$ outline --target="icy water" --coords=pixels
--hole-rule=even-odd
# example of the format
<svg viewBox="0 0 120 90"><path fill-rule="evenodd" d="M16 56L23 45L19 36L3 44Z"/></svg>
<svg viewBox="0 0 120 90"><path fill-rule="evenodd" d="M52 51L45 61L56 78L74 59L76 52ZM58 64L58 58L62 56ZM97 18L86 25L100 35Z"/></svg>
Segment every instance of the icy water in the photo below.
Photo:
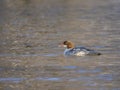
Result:
<svg viewBox="0 0 120 90"><path fill-rule="evenodd" d="M120 90L120 0L0 0L0 61L0 90ZM63 54L64 48L57 47L59 46L57 45L65 40L71 40L77 45L85 46L89 48L94 49L102 53L102 56L96 56L74 57L64 57Z"/></svg>

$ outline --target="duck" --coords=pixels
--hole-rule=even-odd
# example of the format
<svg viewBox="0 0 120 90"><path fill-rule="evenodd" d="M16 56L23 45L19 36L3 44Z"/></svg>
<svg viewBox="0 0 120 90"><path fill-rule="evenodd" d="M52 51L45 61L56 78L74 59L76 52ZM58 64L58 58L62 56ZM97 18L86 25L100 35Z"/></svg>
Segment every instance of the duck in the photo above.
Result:
<svg viewBox="0 0 120 90"><path fill-rule="evenodd" d="M87 47L79 46L75 47L74 43L70 41L67 40L63 42L58 46L63 47L67 48L64 50L64 55L67 56L80 56L93 55L91 56L96 55L98 56L102 54L101 53L91 49L85 48Z"/></svg>

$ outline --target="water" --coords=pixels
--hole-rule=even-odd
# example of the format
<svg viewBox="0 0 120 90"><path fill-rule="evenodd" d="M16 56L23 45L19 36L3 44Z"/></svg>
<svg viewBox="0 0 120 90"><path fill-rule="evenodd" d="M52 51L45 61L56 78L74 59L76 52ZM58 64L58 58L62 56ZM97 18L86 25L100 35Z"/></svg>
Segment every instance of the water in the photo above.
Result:
<svg viewBox="0 0 120 90"><path fill-rule="evenodd" d="M0 23L0 67L0 90L120 90L120 85L119 87L120 80L119 76L120 76L120 31L120 22L119 18L120 14L120 0L87 0L54 0L22 0L18 1L8 0L0 0L0 16L1 14ZM86 46L86 47L94 49L102 53L102 56L96 56L74 57L64 57L63 54L64 49L59 47L57 45L65 40L69 40L73 41L77 45Z"/></svg>

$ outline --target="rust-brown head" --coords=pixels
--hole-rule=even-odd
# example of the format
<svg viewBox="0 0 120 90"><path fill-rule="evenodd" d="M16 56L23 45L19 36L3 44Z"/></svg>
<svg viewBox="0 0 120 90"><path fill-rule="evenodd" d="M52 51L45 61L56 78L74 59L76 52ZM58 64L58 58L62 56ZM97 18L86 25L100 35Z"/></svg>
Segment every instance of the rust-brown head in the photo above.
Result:
<svg viewBox="0 0 120 90"><path fill-rule="evenodd" d="M74 44L70 41L64 41L60 46L68 48L68 49L73 48L74 48Z"/></svg>

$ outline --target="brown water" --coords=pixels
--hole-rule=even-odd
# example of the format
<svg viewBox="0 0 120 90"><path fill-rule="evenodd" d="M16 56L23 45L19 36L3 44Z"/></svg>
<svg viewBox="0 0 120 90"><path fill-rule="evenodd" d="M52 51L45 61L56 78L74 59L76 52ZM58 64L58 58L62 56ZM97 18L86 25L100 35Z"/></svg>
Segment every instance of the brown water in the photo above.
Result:
<svg viewBox="0 0 120 90"><path fill-rule="evenodd" d="M18 0L1 0L0 3L0 48L0 90L120 90L120 29L120 0ZM65 40L70 40L76 43L76 45L80 45L88 47L96 50L102 53L104 55L98 56L73 57L64 57L63 54L64 49L57 47L60 42Z"/></svg>

